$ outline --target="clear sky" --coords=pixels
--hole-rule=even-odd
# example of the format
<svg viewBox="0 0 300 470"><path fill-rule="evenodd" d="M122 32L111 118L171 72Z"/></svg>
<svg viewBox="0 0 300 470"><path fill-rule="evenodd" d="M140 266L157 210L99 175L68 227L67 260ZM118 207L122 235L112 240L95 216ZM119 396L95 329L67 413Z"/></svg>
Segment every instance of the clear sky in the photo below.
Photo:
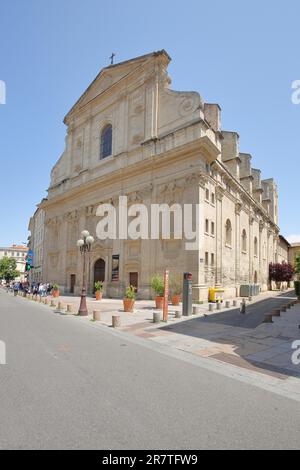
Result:
<svg viewBox="0 0 300 470"><path fill-rule="evenodd" d="M0 80L5 81L7 89L6 104L0 107L0 246L26 241L29 217L35 210L35 205L46 195L51 168L63 151L65 132L63 117L97 74L101 68L108 65L111 53L116 52L116 62L164 48L173 59L169 69L174 90L199 91L205 101L219 103L222 108L222 128L239 132L241 151L253 154L253 166L262 169L264 178L274 177L278 184L280 199L280 225L283 236L297 235L300 241L299 201L300 105L292 104L292 82L300 78L300 2L288 0L284 2L265 1L135 0L0 0Z"/></svg>

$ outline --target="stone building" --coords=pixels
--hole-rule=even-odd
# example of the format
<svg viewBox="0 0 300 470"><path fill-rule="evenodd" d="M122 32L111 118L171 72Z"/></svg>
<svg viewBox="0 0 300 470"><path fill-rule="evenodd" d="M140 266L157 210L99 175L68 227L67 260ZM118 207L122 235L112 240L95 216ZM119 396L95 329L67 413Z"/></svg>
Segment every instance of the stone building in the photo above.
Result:
<svg viewBox="0 0 300 470"><path fill-rule="evenodd" d="M45 219L45 212L40 206L41 202L38 206L34 214L30 219L28 228L30 235L28 247L31 252L32 250L32 268L28 274L28 279L30 283L35 282L40 282L44 281L43 269L44 251L44 241ZM42 203L45 201L43 199Z"/></svg>
<svg viewBox="0 0 300 470"><path fill-rule="evenodd" d="M64 122L67 127L65 150L52 170L48 198L40 207L45 211L44 278L48 281L58 283L63 292L79 292L82 278L82 261L76 242L82 230L87 228L95 237L98 220L96 213L98 204L112 202L117 208L120 195L128 196L128 204L143 203L148 207L152 204L198 204L200 238L194 251L186 250L184 240L176 239L166 240L161 237L157 240L133 239L96 240L89 257L88 272L88 288L92 293L95 280L104 280L104 293L108 296L122 296L127 284L137 285L139 298L150 297L150 277L168 267L173 277L181 276L184 270L193 273L193 294L195 299L203 300L207 298L208 288L217 285L225 287L227 297L238 294L240 284L258 283L264 291L268 286L268 264L275 261L279 237L277 188L273 179L261 179L261 171L252 167L250 154L240 153L238 133L221 130L221 111L218 104L205 103L197 92L178 92L170 89L171 80L167 72L170 56L163 50L107 67L102 70L65 117Z"/></svg>
<svg viewBox="0 0 300 470"><path fill-rule="evenodd" d="M19 276L14 280L19 281L24 281L25 279L25 273L26 257L28 249L26 246L14 244L8 247L0 247L0 259L7 258L11 258L15 259L16 263L16 268L19 273Z"/></svg>
<svg viewBox="0 0 300 470"><path fill-rule="evenodd" d="M300 254L300 242L296 243L296 242L290 244L289 253L289 261L293 266L295 263L295 261L296 255Z"/></svg>

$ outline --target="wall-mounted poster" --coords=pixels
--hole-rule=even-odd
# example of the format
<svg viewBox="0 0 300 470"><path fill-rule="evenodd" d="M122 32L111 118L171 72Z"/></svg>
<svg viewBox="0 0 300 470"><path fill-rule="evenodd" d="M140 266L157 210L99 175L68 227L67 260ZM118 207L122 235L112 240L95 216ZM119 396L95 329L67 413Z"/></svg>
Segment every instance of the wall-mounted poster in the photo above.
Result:
<svg viewBox="0 0 300 470"><path fill-rule="evenodd" d="M112 255L112 281L118 281L119 279L119 255Z"/></svg>

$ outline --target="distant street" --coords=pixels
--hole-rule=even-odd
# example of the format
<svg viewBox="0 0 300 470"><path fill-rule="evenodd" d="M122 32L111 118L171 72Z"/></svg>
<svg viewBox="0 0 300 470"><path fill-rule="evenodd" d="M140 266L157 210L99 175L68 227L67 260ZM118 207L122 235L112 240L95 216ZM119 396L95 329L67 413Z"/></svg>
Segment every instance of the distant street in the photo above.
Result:
<svg viewBox="0 0 300 470"><path fill-rule="evenodd" d="M214 448L300 448L300 408L298 402L224 376L135 343L129 336L112 334L111 330L93 328L92 324L73 317L56 315L46 307L11 296L0 290L0 340L5 341L7 350L7 365L0 365L0 449L191 449Z"/></svg>

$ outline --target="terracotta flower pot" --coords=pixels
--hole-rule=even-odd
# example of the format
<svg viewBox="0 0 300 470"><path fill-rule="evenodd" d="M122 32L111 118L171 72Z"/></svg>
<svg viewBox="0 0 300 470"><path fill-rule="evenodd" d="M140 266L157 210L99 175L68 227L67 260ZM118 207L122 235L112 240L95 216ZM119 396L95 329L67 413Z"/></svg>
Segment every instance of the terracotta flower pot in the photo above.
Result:
<svg viewBox="0 0 300 470"><path fill-rule="evenodd" d="M179 295L173 295L171 298L172 305L174 306L178 306L180 302L181 298L181 296Z"/></svg>
<svg viewBox="0 0 300 470"><path fill-rule="evenodd" d="M52 292L52 296L56 298L57 297L59 297L59 292L60 294L59 290L53 290Z"/></svg>
<svg viewBox="0 0 300 470"><path fill-rule="evenodd" d="M132 299L124 298L123 301L124 311L126 312L130 312L132 313L134 309L135 301L136 300Z"/></svg>
<svg viewBox="0 0 300 470"><path fill-rule="evenodd" d="M96 291L95 294L96 300L98 301L102 299L102 294L103 296L102 291Z"/></svg>
<svg viewBox="0 0 300 470"><path fill-rule="evenodd" d="M162 296L156 296L155 299L156 309L163 309L164 297Z"/></svg>

